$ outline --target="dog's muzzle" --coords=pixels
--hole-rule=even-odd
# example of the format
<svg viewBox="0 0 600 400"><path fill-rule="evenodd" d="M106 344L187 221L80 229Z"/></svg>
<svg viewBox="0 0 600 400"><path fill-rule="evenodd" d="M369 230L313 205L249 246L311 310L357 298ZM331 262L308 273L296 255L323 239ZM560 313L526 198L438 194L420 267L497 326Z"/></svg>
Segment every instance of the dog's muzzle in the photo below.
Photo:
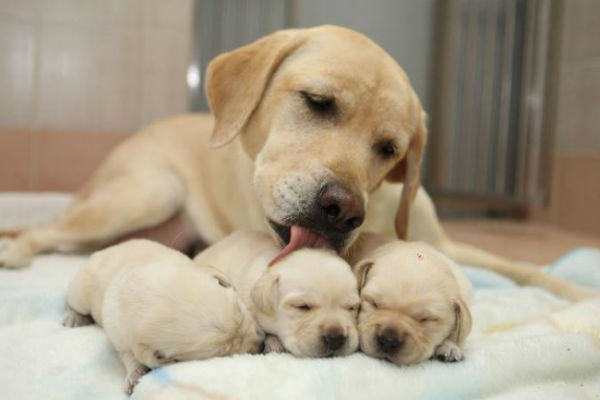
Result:
<svg viewBox="0 0 600 400"><path fill-rule="evenodd" d="M329 182L322 186L316 195L309 210L300 215L288 217L282 224L269 219L270 225L285 246L284 250L273 260L272 264L286 255L297 249L304 247L323 248L332 248L339 252L345 247L352 232L363 223L365 211L362 196L337 182Z"/></svg>

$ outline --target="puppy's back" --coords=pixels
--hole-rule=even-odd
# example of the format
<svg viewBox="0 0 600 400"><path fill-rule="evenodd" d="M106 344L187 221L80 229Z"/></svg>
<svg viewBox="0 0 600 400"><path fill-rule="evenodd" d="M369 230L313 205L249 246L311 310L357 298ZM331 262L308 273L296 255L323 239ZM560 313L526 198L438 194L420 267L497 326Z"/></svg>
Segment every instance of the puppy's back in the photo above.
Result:
<svg viewBox="0 0 600 400"><path fill-rule="evenodd" d="M271 252L275 255L279 249L269 235L261 232L251 231L237 231L232 234L217 242L200 253L194 258L194 262L198 265L203 266L211 266L221 271L232 278L240 275L239 270L251 263L255 258L264 253Z"/></svg>

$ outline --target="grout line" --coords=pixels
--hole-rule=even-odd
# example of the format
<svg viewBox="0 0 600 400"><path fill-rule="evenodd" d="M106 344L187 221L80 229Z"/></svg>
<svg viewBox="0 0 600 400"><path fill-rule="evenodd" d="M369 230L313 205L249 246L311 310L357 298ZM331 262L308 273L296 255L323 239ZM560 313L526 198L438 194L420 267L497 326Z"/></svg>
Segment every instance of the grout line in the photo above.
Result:
<svg viewBox="0 0 600 400"><path fill-rule="evenodd" d="M30 155L29 178L29 190L34 191L39 188L39 147L40 125L40 84L39 80L41 44L41 40L42 36L41 31L43 29L39 6L35 12L33 20L34 33L33 72L33 86L32 90L33 98L31 114L30 137Z"/></svg>

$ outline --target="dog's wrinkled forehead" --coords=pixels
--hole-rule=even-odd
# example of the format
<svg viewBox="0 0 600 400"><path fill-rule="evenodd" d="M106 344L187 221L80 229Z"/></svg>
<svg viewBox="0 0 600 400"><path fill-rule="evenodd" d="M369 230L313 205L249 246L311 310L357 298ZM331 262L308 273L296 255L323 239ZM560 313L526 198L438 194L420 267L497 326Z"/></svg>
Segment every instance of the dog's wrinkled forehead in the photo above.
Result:
<svg viewBox="0 0 600 400"><path fill-rule="evenodd" d="M414 131L414 107L412 87L405 73L390 56L372 42L368 41L357 43L342 39L334 41L327 40L327 37L316 36L284 61L273 78L273 89L282 88L289 91L302 90L329 97L334 97L337 103L347 109L360 114L361 110L369 113L372 120L381 117L381 129Z"/></svg>

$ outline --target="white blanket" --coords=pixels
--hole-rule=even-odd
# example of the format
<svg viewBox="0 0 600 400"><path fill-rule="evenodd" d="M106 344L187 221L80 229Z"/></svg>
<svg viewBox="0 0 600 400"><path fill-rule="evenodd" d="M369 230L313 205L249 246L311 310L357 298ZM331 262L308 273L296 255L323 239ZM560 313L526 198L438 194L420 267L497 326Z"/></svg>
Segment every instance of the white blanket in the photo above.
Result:
<svg viewBox="0 0 600 400"><path fill-rule="evenodd" d="M134 399L206 398L206 391L218 393L229 399L328 399L452 399L475 398L530 399L598 399L600 395L600 299L573 304L534 288L522 288L495 274L471 268L466 269L477 290L472 307L474 326L466 346L466 361L454 364L429 361L413 366L399 367L358 354L336 359L298 359L288 355L250 355L183 363L155 370L142 379L133 394ZM32 267L17 271L0 270L0 399L126 399L123 389L124 370L101 329L96 326L68 329L60 325L68 282L87 257L53 254L36 258ZM551 273L600 288L600 250L581 249L570 253L548 268Z"/></svg>

